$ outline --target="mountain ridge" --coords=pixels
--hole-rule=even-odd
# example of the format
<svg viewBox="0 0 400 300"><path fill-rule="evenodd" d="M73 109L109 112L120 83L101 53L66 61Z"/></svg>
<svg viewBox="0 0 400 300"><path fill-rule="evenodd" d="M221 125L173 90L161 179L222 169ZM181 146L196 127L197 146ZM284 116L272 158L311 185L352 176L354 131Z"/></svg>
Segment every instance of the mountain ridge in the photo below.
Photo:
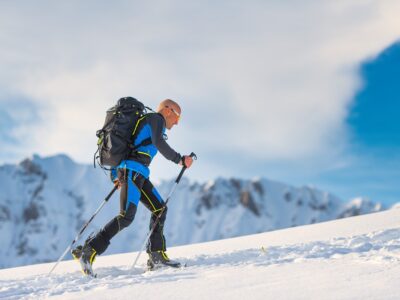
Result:
<svg viewBox="0 0 400 300"><path fill-rule="evenodd" d="M42 158L36 154L15 165L9 164L0 166L0 178L3 192L0 198L0 234L3 240L3 246L0 250L0 268L9 267L55 260L75 236L77 232L93 213L112 187L109 179L100 168L94 169L91 165L77 164L64 154ZM378 211L385 209L381 204L359 198L346 203L332 194L308 186L296 187L263 178L248 180L221 177L204 183L192 182L183 178L170 202L165 229L168 246L202 242L233 237L320 222ZM147 232L150 215L141 204L133 223L113 240L108 252L109 254L138 250ZM97 231L108 221L119 212L118 196L114 195L107 205L98 215L85 234ZM167 195L172 185L172 181L163 181L157 186L161 195Z"/></svg>

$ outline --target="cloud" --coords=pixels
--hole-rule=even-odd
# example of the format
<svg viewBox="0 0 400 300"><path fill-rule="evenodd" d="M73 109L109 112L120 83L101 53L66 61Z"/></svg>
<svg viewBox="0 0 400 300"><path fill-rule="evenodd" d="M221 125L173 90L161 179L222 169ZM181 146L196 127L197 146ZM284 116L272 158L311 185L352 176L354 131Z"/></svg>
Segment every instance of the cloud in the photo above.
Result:
<svg viewBox="0 0 400 300"><path fill-rule="evenodd" d="M8 161L22 158L20 157L26 154L26 149L31 147L34 143L35 128L41 125L41 120L38 113L39 107L33 102L21 96L12 95L0 95L0 136L1 144L0 161Z"/></svg>
<svg viewBox="0 0 400 300"><path fill-rule="evenodd" d="M0 64L4 66L0 72L0 84L11 92L20 93L43 108L39 113L43 121L34 132L36 143L30 150L44 154L66 152L80 161L89 161L95 146L95 132L102 124L105 110L121 96L132 95L155 107L158 101L168 97L180 101L183 108L182 125L171 133L171 143L184 152L194 149L222 172L233 173L236 167L245 168L247 162L257 161L265 163L290 162L329 168L346 163L345 154L349 145L348 129L345 122L353 96L362 83L357 72L361 62L376 55L400 36L400 21L396 13L400 8L399 1L292 2L272 1L252 1L244 3L236 1L203 2L171 1L147 4L124 1L110 4L106 1L71 1L60 3L49 1L39 1L34 3L0 3ZM221 165L221 156L227 156L228 161L244 157L239 164Z"/></svg>

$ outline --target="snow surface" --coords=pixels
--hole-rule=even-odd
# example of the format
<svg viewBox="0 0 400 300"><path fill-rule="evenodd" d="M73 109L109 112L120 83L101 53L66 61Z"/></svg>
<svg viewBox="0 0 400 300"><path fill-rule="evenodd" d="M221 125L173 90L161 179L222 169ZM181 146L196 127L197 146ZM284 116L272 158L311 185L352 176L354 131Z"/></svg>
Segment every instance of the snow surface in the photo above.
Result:
<svg viewBox="0 0 400 300"><path fill-rule="evenodd" d="M49 278L47 274L52 266L51 263L0 270L0 299L189 299L292 299L400 299L400 209L393 209L388 211L316 224L235 238L204 243L170 248L169 253L170 257L186 262L188 267L180 269L167 269L150 272L144 272L146 258L143 254L135 271L128 270L137 253L130 253L98 257L95 263L95 269L99 278L93 279L82 276L75 261L63 261Z"/></svg>

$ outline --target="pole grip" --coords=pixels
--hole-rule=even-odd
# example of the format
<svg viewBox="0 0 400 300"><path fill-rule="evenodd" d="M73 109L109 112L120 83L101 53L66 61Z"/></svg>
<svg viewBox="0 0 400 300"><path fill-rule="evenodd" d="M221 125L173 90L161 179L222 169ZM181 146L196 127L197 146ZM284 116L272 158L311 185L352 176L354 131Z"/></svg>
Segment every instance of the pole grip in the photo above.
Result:
<svg viewBox="0 0 400 300"><path fill-rule="evenodd" d="M175 182L178 184L180 181L184 173L187 168L184 163L184 162L183 160L183 165L182 169L177 178ZM195 153L193 151L189 156L193 158L195 160L197 160L197 157Z"/></svg>

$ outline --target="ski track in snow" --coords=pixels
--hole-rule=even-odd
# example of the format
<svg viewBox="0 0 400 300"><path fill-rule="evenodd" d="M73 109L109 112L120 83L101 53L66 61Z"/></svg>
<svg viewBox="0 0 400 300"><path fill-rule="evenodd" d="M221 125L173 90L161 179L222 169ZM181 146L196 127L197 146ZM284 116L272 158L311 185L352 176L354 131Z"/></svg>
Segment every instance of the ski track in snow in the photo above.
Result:
<svg viewBox="0 0 400 300"><path fill-rule="evenodd" d="M99 290L116 289L136 284L156 284L161 282L186 280L195 279L203 273L212 270L216 271L221 267L267 267L273 265L296 263L311 260L323 260L349 258L353 261L387 264L400 263L400 228L396 228L345 238L336 238L326 241L319 241L301 244L269 247L261 244L259 249L250 249L230 252L218 255L201 255L186 259L181 259L182 263L187 263L188 267L177 269L164 269L152 272L145 272L143 266L130 272L127 267L108 267L98 268L94 265L98 278L93 279L82 276L80 271L64 274L54 274L49 277L45 274L28 277L16 280L0 280L0 299L36 299L45 298L57 295L66 295L70 293L77 293L90 290Z"/></svg>

